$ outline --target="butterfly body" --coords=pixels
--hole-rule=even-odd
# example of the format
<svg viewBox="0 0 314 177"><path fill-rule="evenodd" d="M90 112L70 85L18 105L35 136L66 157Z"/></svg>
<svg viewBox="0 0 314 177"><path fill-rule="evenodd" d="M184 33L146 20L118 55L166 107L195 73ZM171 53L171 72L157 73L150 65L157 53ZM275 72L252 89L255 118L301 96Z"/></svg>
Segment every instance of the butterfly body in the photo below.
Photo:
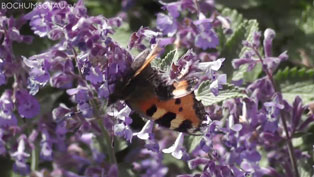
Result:
<svg viewBox="0 0 314 177"><path fill-rule="evenodd" d="M166 84L155 69L154 70L148 63L144 68L143 66L148 59L138 59L136 63L132 64L132 78L128 80L120 91L120 98L115 98L117 94L111 98L114 100L124 100L129 107L141 116L154 121L158 124L164 127L181 132L192 133L199 129L204 118L204 109L201 103L196 100L194 94L191 90L189 81L181 81L174 84Z"/></svg>

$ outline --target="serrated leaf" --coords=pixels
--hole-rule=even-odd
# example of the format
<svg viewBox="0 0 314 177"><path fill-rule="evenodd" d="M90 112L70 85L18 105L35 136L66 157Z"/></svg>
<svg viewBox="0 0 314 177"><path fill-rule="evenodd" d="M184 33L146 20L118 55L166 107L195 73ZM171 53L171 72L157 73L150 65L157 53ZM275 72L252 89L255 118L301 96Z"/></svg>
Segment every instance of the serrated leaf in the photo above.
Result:
<svg viewBox="0 0 314 177"><path fill-rule="evenodd" d="M262 69L261 65L257 65L252 71L248 72L247 71L248 66L246 65L242 65L239 69L234 71L233 74L232 80L238 80L243 79L245 83L246 82L251 82L257 79L259 74L261 73ZM255 21L257 20L250 20L243 23L244 26L245 24L244 32L245 30L247 34L244 40L251 42L253 41L253 37L254 33L258 31L258 23ZM240 58L244 57L245 53L249 51L250 49L247 47L242 47L241 52L240 50L239 58Z"/></svg>
<svg viewBox="0 0 314 177"><path fill-rule="evenodd" d="M245 32L243 32L243 25L241 25L243 18L241 14L239 14L236 10L232 10L227 8L221 12L222 14L222 16L227 17L232 22L231 24L231 28L233 31L232 35L228 36L227 37L224 33L223 36L226 36L226 41L220 42L223 44L223 48L221 50L221 56L227 58L227 59L230 58L231 59L236 57L240 51L242 42L244 39Z"/></svg>
<svg viewBox="0 0 314 177"><path fill-rule="evenodd" d="M160 69L164 71L168 71L169 70L171 65L173 62L178 60L179 56L178 50L177 49L173 49L175 50L171 50L169 53L168 52L166 56L159 61L158 65L159 69Z"/></svg>
<svg viewBox="0 0 314 177"><path fill-rule="evenodd" d="M307 69L303 68L299 69L295 68L288 68L288 67L283 70L279 70L275 75L274 77L276 84L280 86L283 97L285 99L291 104L294 100L296 96L300 96L302 99L304 104L306 104L312 101L314 101L314 69Z"/></svg>
<svg viewBox="0 0 314 177"><path fill-rule="evenodd" d="M185 138L185 146L187 150L188 153L191 153L200 143L202 139L202 136L187 136L189 137Z"/></svg>
<svg viewBox="0 0 314 177"><path fill-rule="evenodd" d="M223 89L219 91L219 95L217 96L214 95L210 90L210 81L204 81L195 92L195 96L197 100L201 101L204 106L207 106L222 102L222 101L233 98L242 97L246 97L246 94L244 94L242 89L229 85L225 85Z"/></svg>
<svg viewBox="0 0 314 177"><path fill-rule="evenodd" d="M239 13L235 10L227 8L224 8L221 13L222 16L227 17L229 18L232 23L231 24L231 28L234 29L235 29L242 23L243 19L243 15Z"/></svg>
<svg viewBox="0 0 314 177"><path fill-rule="evenodd" d="M297 23L300 28L306 33L304 34L313 34L314 32L314 6L308 6L302 13L302 17L297 20Z"/></svg>
<svg viewBox="0 0 314 177"><path fill-rule="evenodd" d="M225 46L221 50L221 57L228 59L224 63L222 69L229 77L227 78L232 78L232 80L237 80L244 79L245 82L249 82L253 81L257 79L262 70L261 67L257 67L251 72L255 73L247 72L247 66L245 65L240 67L239 70L234 71L232 64L232 59L236 58L240 58L247 52L248 48L242 46L242 41L244 40L248 41L252 41L254 33L258 30L258 24L256 20L249 20L243 19L242 15L237 12L238 11L227 9L222 10L222 15L230 19L231 23L231 29L233 30L233 34L229 37L227 37L225 42L223 45Z"/></svg>

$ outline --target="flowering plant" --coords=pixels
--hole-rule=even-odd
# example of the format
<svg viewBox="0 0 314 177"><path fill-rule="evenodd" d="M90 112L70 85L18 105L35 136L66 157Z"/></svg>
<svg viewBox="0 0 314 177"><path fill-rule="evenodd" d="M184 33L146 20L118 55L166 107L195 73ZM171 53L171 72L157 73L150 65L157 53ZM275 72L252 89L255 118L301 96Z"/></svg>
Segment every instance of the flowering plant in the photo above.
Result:
<svg viewBox="0 0 314 177"><path fill-rule="evenodd" d="M179 176L183 177L230 176L313 176L313 127L314 72L309 50L313 45L306 40L306 45L287 44L289 51L277 51L280 47L273 45L277 35L283 44L283 36L289 36L288 32L277 32L270 28L263 29L256 20L248 20L235 10L243 8L244 15L250 9L263 7L263 3L257 0L235 7L227 3L217 3L212 0L181 0L173 2L158 1L157 8L152 8L154 14L144 15L151 9L142 1L124 0L120 3L105 3L98 7L93 6L91 2L80 0L74 3L46 1L30 10L19 4L20 9L12 9L13 5L3 3L0 13L0 159L3 167L0 167L1 176L119 176ZM152 120L143 119L122 100L116 100L111 104L112 94L116 92L126 80L131 79L132 70L131 65L140 57L139 53L148 49L154 50L160 48L158 57L150 63L167 84L171 84L179 80L193 79L192 92L195 97L204 107L202 114L206 119L198 134L185 134L157 126ZM301 26L298 32L310 37L314 34L312 21L314 17L312 4L303 1L302 18L294 22ZM104 8L106 16L100 15L97 10ZM295 49L299 50L301 55L296 54ZM141 12L138 7L146 7ZM138 19L139 23L134 23L134 19ZM265 25L265 21L261 20L261 24Z"/></svg>

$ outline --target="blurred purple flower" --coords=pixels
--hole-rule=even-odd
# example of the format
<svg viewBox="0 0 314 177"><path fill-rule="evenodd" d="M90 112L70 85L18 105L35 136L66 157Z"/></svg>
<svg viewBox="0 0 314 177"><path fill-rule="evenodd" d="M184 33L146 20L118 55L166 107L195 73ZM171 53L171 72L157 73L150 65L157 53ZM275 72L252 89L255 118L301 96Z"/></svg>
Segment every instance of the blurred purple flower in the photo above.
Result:
<svg viewBox="0 0 314 177"><path fill-rule="evenodd" d="M216 48L219 43L219 41L218 37L214 31L213 32L212 26L209 20L207 19L203 19L195 22L193 23L197 26L198 30L195 41L195 46L203 49L204 50L208 49L209 48Z"/></svg>
<svg viewBox="0 0 314 177"><path fill-rule="evenodd" d="M28 90L21 89L17 91L16 90L15 97L16 95L17 105L17 109L20 115L25 118L32 118L39 114L40 108L39 102L31 95L26 91Z"/></svg>
<svg viewBox="0 0 314 177"><path fill-rule="evenodd" d="M177 29L177 24L176 20L169 16L161 13L160 12L157 16L157 22L156 20L157 25L157 29L158 29L164 34L168 36L172 36L176 33Z"/></svg>
<svg viewBox="0 0 314 177"><path fill-rule="evenodd" d="M93 158L97 163L101 163L103 162L105 158L104 154L103 154L100 152L99 151L95 146L94 140L93 140L95 136L94 134L90 133L85 133L81 135L80 140L89 146L90 149L92 153L93 157Z"/></svg>

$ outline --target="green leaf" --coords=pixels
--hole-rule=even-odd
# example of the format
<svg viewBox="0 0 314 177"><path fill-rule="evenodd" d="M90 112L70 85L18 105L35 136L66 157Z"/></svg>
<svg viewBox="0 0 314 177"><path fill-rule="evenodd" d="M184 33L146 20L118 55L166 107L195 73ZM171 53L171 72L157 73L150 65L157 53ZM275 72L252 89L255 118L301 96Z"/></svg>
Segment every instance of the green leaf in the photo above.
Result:
<svg viewBox="0 0 314 177"><path fill-rule="evenodd" d="M300 17L297 21L298 26L306 33L304 34L314 34L314 6L308 6L302 13L301 19Z"/></svg>
<svg viewBox="0 0 314 177"><path fill-rule="evenodd" d="M136 175L132 169L131 163L119 163L118 166L119 172L119 176L128 177L135 177L139 175L137 173Z"/></svg>
<svg viewBox="0 0 314 177"><path fill-rule="evenodd" d="M199 145L202 139L202 136L189 136L185 138L185 147L187 148L187 152L190 153Z"/></svg>
<svg viewBox="0 0 314 177"><path fill-rule="evenodd" d="M243 90L237 87L236 87L229 85L225 85L223 89L219 91L219 95L217 96L214 95L210 90L210 81L206 81L202 83L196 91L195 93L196 97L197 100L201 101L204 106L207 106L222 102L228 99L240 97L246 97L246 94L244 94Z"/></svg>
<svg viewBox="0 0 314 177"><path fill-rule="evenodd" d="M218 6L221 5L227 6L228 7L244 9L254 8L260 5L262 3L258 0L231 0L233 1L227 0L220 0L216 2Z"/></svg>
<svg viewBox="0 0 314 177"><path fill-rule="evenodd" d="M130 37L131 35L131 31L129 29L129 25L125 23L123 25L116 29L115 33L112 35L111 36L114 40L118 42L120 46L123 46L121 47L126 48L129 42Z"/></svg>
<svg viewBox="0 0 314 177"><path fill-rule="evenodd" d="M299 69L295 68L288 68L288 67L283 70L279 70L274 76L274 79L277 85L279 85L281 89L284 100L285 98L291 104L294 100L296 96L298 96L302 98L304 104L306 104L314 100L314 93L313 95L314 89L314 69L307 69L303 68Z"/></svg>
<svg viewBox="0 0 314 177"><path fill-rule="evenodd" d="M314 171L313 170L313 166L312 168L311 163L308 162L310 161L304 160L299 160L298 163L298 169L300 177L313 177L312 175Z"/></svg>
<svg viewBox="0 0 314 177"><path fill-rule="evenodd" d="M232 23L231 24L231 28L233 31L232 35L228 36L224 34L220 34L219 36L223 36L225 37L225 41L220 41L221 45L222 45L221 52L221 56L227 58L227 59L231 59L236 57L240 51L242 44L242 40L244 40L245 31L244 33L243 31L243 27L241 24L243 20L243 18L241 14L239 14L236 10L232 10L227 8L221 12L222 16L229 18Z"/></svg>
<svg viewBox="0 0 314 177"><path fill-rule="evenodd" d="M173 49L175 50L172 50L168 53L167 54L164 58L160 59L157 64L158 68L162 70L163 71L169 71L170 69L171 64L176 61L177 61L179 57L179 53L177 49Z"/></svg>
<svg viewBox="0 0 314 177"><path fill-rule="evenodd" d="M239 69L234 71L233 74L232 80L238 80L243 79L245 83L247 82L251 82L257 79L262 70L262 69L261 65L257 65L252 71L248 72L247 71L248 66L246 65L242 65ZM253 37L254 33L258 31L258 22L257 24L256 20L250 20L248 21L243 21L245 22L241 25L244 25L243 28L246 34L244 41L245 40L251 42L253 41ZM243 58L247 51L251 50L247 47L242 47L241 52L240 50L239 58Z"/></svg>
<svg viewBox="0 0 314 177"><path fill-rule="evenodd" d="M234 71L232 64L232 59L239 58L243 57L245 53L249 50L247 47L243 47L242 42L243 40L249 41L253 41L253 37L254 33L258 31L258 24L256 20L249 20L243 19L243 16L236 11L226 8L221 12L222 16L228 17L232 23L231 24L231 28L233 31L232 36L226 37L225 41L221 41L222 48L221 49L221 53L220 57L223 57L227 59L224 63L222 69L228 76L228 78L232 78L232 80L237 80L244 79L245 82L251 82L257 79L262 70L261 66L257 66L253 71L253 75L251 72L247 72L247 65L240 66L239 70ZM220 34L221 37L225 35Z"/></svg>
<svg viewBox="0 0 314 177"><path fill-rule="evenodd" d="M115 152L118 152L123 150L127 148L128 146L127 142L124 140L120 138L116 137L114 140L114 144L115 144L114 148Z"/></svg>

